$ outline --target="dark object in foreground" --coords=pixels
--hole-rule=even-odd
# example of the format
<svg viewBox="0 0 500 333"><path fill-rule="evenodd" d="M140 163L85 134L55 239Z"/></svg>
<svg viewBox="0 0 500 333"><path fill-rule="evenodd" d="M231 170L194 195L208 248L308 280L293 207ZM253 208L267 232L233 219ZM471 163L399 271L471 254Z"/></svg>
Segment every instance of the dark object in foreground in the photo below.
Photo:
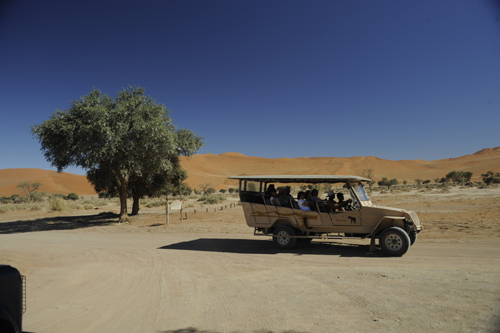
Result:
<svg viewBox="0 0 500 333"><path fill-rule="evenodd" d="M25 310L25 277L21 275L17 269L8 265L0 265L0 332L5 333L22 333L22 316Z"/></svg>

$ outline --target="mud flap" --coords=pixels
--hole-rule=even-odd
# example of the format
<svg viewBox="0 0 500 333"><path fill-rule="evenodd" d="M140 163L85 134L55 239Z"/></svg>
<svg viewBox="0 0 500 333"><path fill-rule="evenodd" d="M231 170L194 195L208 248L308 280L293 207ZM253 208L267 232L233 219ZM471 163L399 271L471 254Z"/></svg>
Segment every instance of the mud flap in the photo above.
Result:
<svg viewBox="0 0 500 333"><path fill-rule="evenodd" d="M370 246L368 254L372 254L375 253L376 248L375 243L375 238L376 238L374 234L372 234L370 244Z"/></svg>

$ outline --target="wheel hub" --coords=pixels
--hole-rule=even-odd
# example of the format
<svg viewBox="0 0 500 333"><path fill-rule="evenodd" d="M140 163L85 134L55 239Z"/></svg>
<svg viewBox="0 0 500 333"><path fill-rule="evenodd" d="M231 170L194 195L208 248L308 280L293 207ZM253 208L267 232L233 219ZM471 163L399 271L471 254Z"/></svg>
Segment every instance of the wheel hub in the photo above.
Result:
<svg viewBox="0 0 500 333"><path fill-rule="evenodd" d="M387 237L385 242L387 247L392 250L395 251L396 251L402 248L403 244L403 242L401 238L397 235L392 234Z"/></svg>

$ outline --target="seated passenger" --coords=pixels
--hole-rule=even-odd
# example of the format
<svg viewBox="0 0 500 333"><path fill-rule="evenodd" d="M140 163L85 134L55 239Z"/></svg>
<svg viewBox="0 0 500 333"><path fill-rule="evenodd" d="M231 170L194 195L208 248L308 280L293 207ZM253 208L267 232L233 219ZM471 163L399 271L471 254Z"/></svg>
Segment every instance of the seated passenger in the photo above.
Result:
<svg viewBox="0 0 500 333"><path fill-rule="evenodd" d="M267 189L264 194L264 196L266 204L270 204L271 191L275 190L274 184L270 184L267 188Z"/></svg>
<svg viewBox="0 0 500 333"><path fill-rule="evenodd" d="M317 189L313 189L311 192L311 195L310 200L313 204L313 207L319 207L320 211L326 211L326 201L325 201L318 197L318 193L319 193Z"/></svg>
<svg viewBox="0 0 500 333"><path fill-rule="evenodd" d="M269 201L271 205L277 206L281 206L280 202L277 195L276 190L273 188L270 193L270 197Z"/></svg>
<svg viewBox="0 0 500 333"><path fill-rule="evenodd" d="M337 196L339 208L340 208L345 211L347 206L348 206L352 203L352 199L344 200L344 196L343 193L338 193Z"/></svg>
<svg viewBox="0 0 500 333"><path fill-rule="evenodd" d="M293 197L290 194L290 187L288 186L279 191L282 194L278 195L278 198L282 206L291 207L294 201Z"/></svg>
<svg viewBox="0 0 500 333"><path fill-rule="evenodd" d="M300 209L305 211L309 211L311 210L309 204L306 199L305 193L301 191L301 192L298 193L298 198L297 196L298 201L298 205Z"/></svg>
<svg viewBox="0 0 500 333"><path fill-rule="evenodd" d="M339 207L338 203L334 200L335 196L335 194L334 192L330 190L327 195L328 199L327 203L326 203L328 211L331 213L337 213L339 209Z"/></svg>

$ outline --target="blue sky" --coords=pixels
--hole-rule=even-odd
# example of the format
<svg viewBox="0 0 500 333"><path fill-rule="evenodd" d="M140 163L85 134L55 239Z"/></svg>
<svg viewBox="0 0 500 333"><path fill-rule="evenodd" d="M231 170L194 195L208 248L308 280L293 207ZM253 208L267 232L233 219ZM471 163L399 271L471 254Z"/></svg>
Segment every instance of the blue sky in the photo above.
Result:
<svg viewBox="0 0 500 333"><path fill-rule="evenodd" d="M89 93L95 87L113 96L128 85L144 86L148 94L171 110L172 121L180 128L188 128L207 139L201 153L239 152L246 155L271 158L332 156L337 157L370 156L393 160L416 159L433 160L461 156L500 145L500 2L491 0L333 1L258 0L217 1L203 0L141 1L34 1L1 1L0 11L0 168L38 168L54 170L44 158L38 142L31 136L30 126L47 120L55 110L68 108L71 101ZM83 170L69 168L64 171L83 174Z"/></svg>

